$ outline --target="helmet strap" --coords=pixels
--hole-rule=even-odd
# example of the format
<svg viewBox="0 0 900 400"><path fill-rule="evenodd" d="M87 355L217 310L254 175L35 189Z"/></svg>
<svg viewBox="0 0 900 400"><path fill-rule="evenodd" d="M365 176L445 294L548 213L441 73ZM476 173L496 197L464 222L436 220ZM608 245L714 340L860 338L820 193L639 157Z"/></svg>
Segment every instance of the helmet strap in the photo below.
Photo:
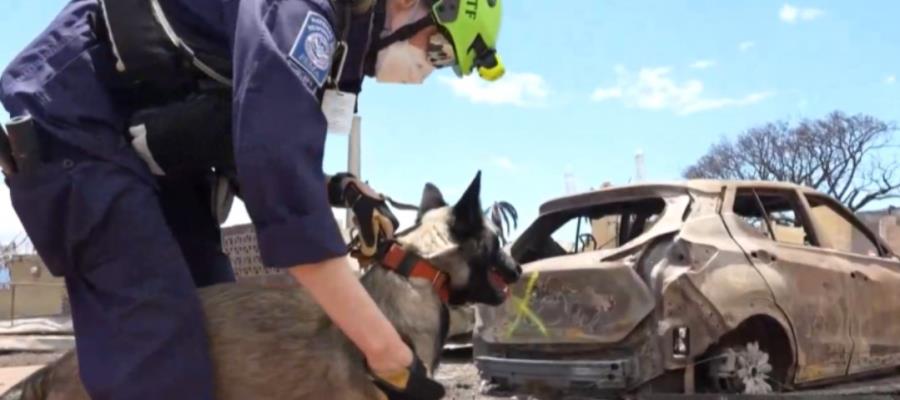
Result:
<svg viewBox="0 0 900 400"><path fill-rule="evenodd" d="M424 29L434 24L432 16L428 15L411 24L405 25L389 35L381 39L377 42L372 50L377 52L389 46L394 43L409 39Z"/></svg>
<svg viewBox="0 0 900 400"><path fill-rule="evenodd" d="M387 18L386 4L388 0L378 0L375 4L372 17L372 24L370 30L370 36L369 41L366 46L366 52L363 70L365 75L374 77L375 71L376 60L378 52L373 49L377 43L376 39L379 33L383 31L385 27Z"/></svg>

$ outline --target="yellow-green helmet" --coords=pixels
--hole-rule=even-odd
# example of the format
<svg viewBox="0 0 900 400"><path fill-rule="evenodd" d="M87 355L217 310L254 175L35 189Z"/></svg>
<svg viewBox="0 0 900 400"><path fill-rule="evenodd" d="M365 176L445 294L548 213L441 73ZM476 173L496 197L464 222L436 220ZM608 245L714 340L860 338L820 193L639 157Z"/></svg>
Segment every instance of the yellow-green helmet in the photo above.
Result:
<svg viewBox="0 0 900 400"><path fill-rule="evenodd" d="M433 17L442 33L451 42L455 55L454 71L458 77L468 76L477 67L480 76L485 79L491 81L498 79L504 75L505 67L496 52L496 46L501 25L502 11L501 0L431 0Z"/></svg>

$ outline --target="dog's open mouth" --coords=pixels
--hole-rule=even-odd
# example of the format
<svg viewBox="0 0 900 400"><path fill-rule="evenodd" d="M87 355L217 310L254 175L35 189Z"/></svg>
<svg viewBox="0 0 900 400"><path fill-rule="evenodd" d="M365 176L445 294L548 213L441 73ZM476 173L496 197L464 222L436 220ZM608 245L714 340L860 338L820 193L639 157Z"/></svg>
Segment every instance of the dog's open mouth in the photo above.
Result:
<svg viewBox="0 0 900 400"><path fill-rule="evenodd" d="M509 295L509 288L507 283L503 276L495 271L491 271L488 276L488 279L492 287L499 296L499 297L503 299L507 299Z"/></svg>

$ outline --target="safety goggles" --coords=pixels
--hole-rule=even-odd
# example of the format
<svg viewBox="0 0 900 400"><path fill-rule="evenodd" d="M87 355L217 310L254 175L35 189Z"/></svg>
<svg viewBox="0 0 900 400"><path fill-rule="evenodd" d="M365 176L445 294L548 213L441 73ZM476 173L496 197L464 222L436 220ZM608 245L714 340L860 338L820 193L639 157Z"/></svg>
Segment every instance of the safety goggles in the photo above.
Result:
<svg viewBox="0 0 900 400"><path fill-rule="evenodd" d="M452 43L441 33L436 33L430 37L426 53L428 59L434 67L438 69L454 65L456 62L454 50Z"/></svg>
<svg viewBox="0 0 900 400"><path fill-rule="evenodd" d="M435 33L430 37L426 52L427 59L438 69L454 65L456 62L454 48L451 41L441 33ZM381 38L376 44L373 50L377 52L398 41L407 40L412 37L423 29L433 26L434 21L430 16L426 16L413 23L404 26L392 33Z"/></svg>

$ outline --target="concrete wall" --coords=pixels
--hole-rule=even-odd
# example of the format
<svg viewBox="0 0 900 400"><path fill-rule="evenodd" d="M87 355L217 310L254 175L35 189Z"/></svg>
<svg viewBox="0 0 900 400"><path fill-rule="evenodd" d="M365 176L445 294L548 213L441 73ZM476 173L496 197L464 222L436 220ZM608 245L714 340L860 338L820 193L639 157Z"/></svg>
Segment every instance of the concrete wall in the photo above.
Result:
<svg viewBox="0 0 900 400"><path fill-rule="evenodd" d="M16 255L4 263L9 269L11 279L9 284L0 285L0 319L21 318L55 316L65 314L68 310L66 304L66 291L62 279L52 276L37 255Z"/></svg>
<svg viewBox="0 0 900 400"><path fill-rule="evenodd" d="M900 209L891 209L883 211L872 212L861 214L861 218L868 227L876 234L883 238L896 254L900 255Z"/></svg>
<svg viewBox="0 0 900 400"><path fill-rule="evenodd" d="M261 261L255 231L251 224L222 228L224 252L230 257L237 280L244 283L252 283L267 286L291 286L295 285L294 279L282 270L271 268L266 268Z"/></svg>
<svg viewBox="0 0 900 400"><path fill-rule="evenodd" d="M223 241L223 250L230 258L238 282L260 284L266 286L296 286L296 281L285 270L265 267L261 260L255 230L251 224L246 224L227 227L222 229ZM354 271L359 272L359 266L357 260L347 257L351 267ZM343 232L345 236L345 240L349 240L347 232ZM302 247L302 242L297 244Z"/></svg>

